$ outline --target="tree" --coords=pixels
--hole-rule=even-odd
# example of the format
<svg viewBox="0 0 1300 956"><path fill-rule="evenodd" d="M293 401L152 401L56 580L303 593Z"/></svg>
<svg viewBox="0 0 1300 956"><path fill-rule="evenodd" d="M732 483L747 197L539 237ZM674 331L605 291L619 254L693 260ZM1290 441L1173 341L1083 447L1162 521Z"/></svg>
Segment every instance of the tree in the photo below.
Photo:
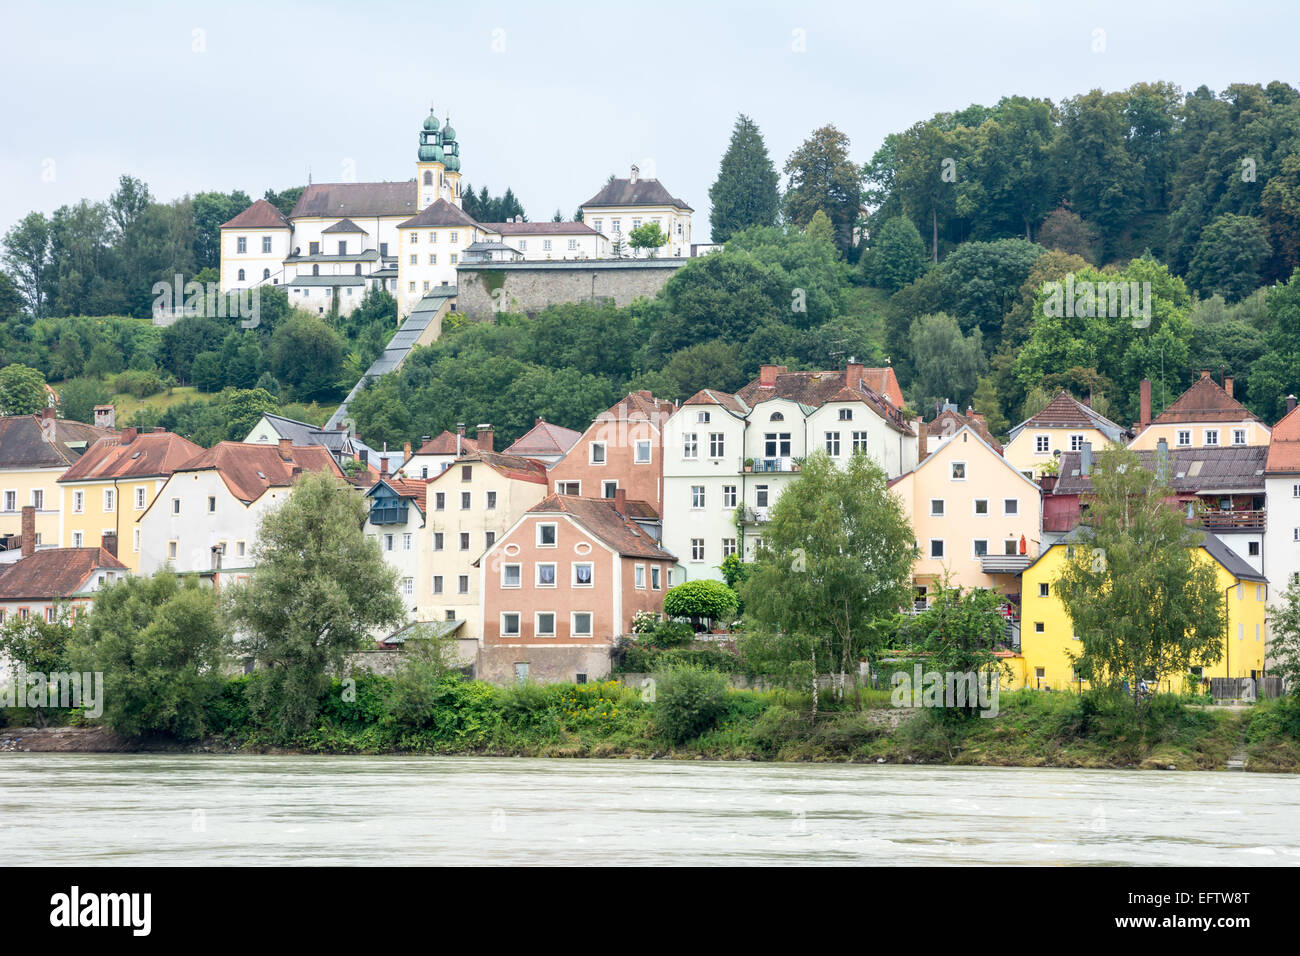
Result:
<svg viewBox="0 0 1300 956"><path fill-rule="evenodd" d="M330 325L318 317L299 312L276 328L272 336L270 354L270 368L277 380L293 389L295 397L308 402L328 398L337 392L344 356L343 341Z"/></svg>
<svg viewBox="0 0 1300 956"><path fill-rule="evenodd" d="M820 450L804 460L800 477L788 485L778 498L763 529L750 577L740 587L748 621L756 626L756 634L742 638L745 655L773 676L812 688L814 720L817 706L817 676L837 671L840 694L851 675L857 700L857 662L870 657L883 641L899 608L908 603L916 549L915 536L900 501L888 491L886 473L864 454L855 454L842 469Z"/></svg>
<svg viewBox="0 0 1300 956"><path fill-rule="evenodd" d="M52 264L51 235L51 224L42 213L32 212L5 233L3 261L10 271L31 315L38 318L45 314L49 291L47 283Z"/></svg>
<svg viewBox="0 0 1300 956"><path fill-rule="evenodd" d="M45 377L38 370L15 362L0 369L0 415L22 415L38 413L47 406L48 402L45 386Z"/></svg>
<svg viewBox="0 0 1300 956"><path fill-rule="evenodd" d="M650 222L633 229L629 234L629 245L638 252L648 250L651 258L655 257L657 250L668 242L668 237L657 223Z"/></svg>
<svg viewBox="0 0 1300 956"><path fill-rule="evenodd" d="M262 388L228 389L223 392L220 401L221 418L226 425L226 440L241 441L249 434L264 414L278 412L279 406L274 396Z"/></svg>
<svg viewBox="0 0 1300 956"><path fill-rule="evenodd" d="M693 624L700 626L705 622L726 622L737 610L737 595L727 584L714 580L702 579L684 582L671 588L665 593L663 602L664 612L667 616L690 618Z"/></svg>
<svg viewBox="0 0 1300 956"><path fill-rule="evenodd" d="M29 674L44 674L49 681L50 675L69 672L68 648L76 628L68 608L61 608L54 621L47 621L44 615L36 614L23 619L15 614L0 626L0 659L6 659L11 667L21 667ZM45 707L35 707L33 711L39 726L44 726L48 717ZM20 696L23 692L23 685L15 685ZM25 706L25 700L18 699L17 706Z"/></svg>
<svg viewBox="0 0 1300 956"><path fill-rule="evenodd" d="M397 591L397 572L384 562L375 542L361 531L366 511L361 499L346 485L330 475L307 473L299 480L287 502L262 518L254 554L256 566L248 580L231 590L230 615L247 636L246 649L267 672L257 686L255 707L289 730L304 730L312 724L332 673L342 670L346 654L363 647L373 630L401 622L404 608Z"/></svg>
<svg viewBox="0 0 1300 956"><path fill-rule="evenodd" d="M8 273L0 271L0 320L15 317L21 314L23 307L23 299L17 287Z"/></svg>
<svg viewBox="0 0 1300 956"><path fill-rule="evenodd" d="M107 404L111 397L108 388L97 379L78 378L66 381L58 391L61 415L66 419L94 424L94 406L102 404Z"/></svg>
<svg viewBox="0 0 1300 956"><path fill-rule="evenodd" d="M1272 606L1269 610L1269 646L1270 672L1285 678L1293 694L1300 698L1300 579L1292 578L1282 596L1282 604Z"/></svg>
<svg viewBox="0 0 1300 956"><path fill-rule="evenodd" d="M1096 263L1096 251L1099 235L1095 228L1065 206L1061 206L1055 209L1045 218L1038 231L1037 242L1044 248L1078 256L1090 263Z"/></svg>
<svg viewBox="0 0 1300 956"><path fill-rule="evenodd" d="M1258 287L1261 281L1260 269L1272 250L1264 227L1255 217L1226 214L1215 219L1203 232L1193 255L1187 274L1188 284L1203 295L1220 294L1229 302L1240 300Z"/></svg>
<svg viewBox="0 0 1300 956"><path fill-rule="evenodd" d="M919 408L932 408L937 401L948 400L964 408L972 402L981 375L986 367L979 327L963 338L957 322L945 313L920 316L912 325L910 337L910 359L915 372L910 388L912 405Z"/></svg>
<svg viewBox="0 0 1300 956"><path fill-rule="evenodd" d="M912 221L905 216L897 216L885 221L868 252L861 257L863 273L868 282L877 287L894 292L918 278L925 272L926 258L924 242Z"/></svg>
<svg viewBox="0 0 1300 956"><path fill-rule="evenodd" d="M1185 523L1182 513L1166 503L1174 497L1163 474L1142 468L1137 454L1126 449L1107 449L1097 456L1086 512L1055 587L1070 618L1081 650L1072 657L1077 674L1093 685L1117 686L1126 681L1137 705L1139 681L1186 674L1192 665L1213 665L1223 656L1226 623L1225 600L1211 562L1198 557L1201 537Z"/></svg>
<svg viewBox="0 0 1300 956"><path fill-rule="evenodd" d="M745 114L737 116L728 148L721 159L717 178L709 190L711 235L714 243L725 243L737 232L751 226L775 226L780 209L779 178L757 125Z"/></svg>
<svg viewBox="0 0 1300 956"><path fill-rule="evenodd" d="M195 577L183 580L167 568L149 577L131 576L101 589L96 595L94 607L69 647L69 659L76 670L104 673L104 720L115 732L131 738L157 733L183 740L196 739L208 731L207 709L225 685L222 670L228 644L215 590L201 586Z"/></svg>
<svg viewBox="0 0 1300 956"><path fill-rule="evenodd" d="M832 125L827 125L816 130L789 157L784 167L788 185L783 202L784 214L791 223L801 227L806 226L819 209L826 213L835 227L837 244L844 253L852 247L852 230L858 218L861 199L862 171L848 158L849 138Z"/></svg>

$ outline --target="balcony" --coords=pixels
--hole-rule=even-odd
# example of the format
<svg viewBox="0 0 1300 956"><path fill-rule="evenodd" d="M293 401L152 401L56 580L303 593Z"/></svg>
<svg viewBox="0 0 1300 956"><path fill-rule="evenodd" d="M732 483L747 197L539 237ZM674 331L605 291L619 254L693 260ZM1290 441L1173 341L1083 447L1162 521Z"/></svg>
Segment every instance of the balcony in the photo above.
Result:
<svg viewBox="0 0 1300 956"><path fill-rule="evenodd" d="M985 554L980 557L982 570L985 574L1016 574L1026 569L1035 559L1029 555Z"/></svg>
<svg viewBox="0 0 1300 956"><path fill-rule="evenodd" d="M770 509L766 507L755 507L743 506L740 510L740 519L742 524L757 524L766 523L769 519L769 515Z"/></svg>
<svg viewBox="0 0 1300 956"><path fill-rule="evenodd" d="M799 465L793 457L787 456L783 457L754 457L752 472L757 473L790 473L799 471ZM740 459L740 469L744 471L744 464L747 459Z"/></svg>
<svg viewBox="0 0 1300 956"><path fill-rule="evenodd" d="M405 525L407 521L407 507L404 503L400 505L378 506L372 507L369 514L369 520L372 525Z"/></svg>
<svg viewBox="0 0 1300 956"><path fill-rule="evenodd" d="M1206 511L1194 517L1208 530L1214 532L1264 532L1266 525L1266 514L1264 510L1242 510L1240 511Z"/></svg>

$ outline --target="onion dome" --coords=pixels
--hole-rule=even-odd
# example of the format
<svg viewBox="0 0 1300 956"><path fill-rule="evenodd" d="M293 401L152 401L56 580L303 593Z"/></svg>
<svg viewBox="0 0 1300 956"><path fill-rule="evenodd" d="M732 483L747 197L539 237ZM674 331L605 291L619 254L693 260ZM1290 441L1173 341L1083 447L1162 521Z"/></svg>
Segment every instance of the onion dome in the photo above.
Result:
<svg viewBox="0 0 1300 956"><path fill-rule="evenodd" d="M439 130L439 122L431 106L430 114L423 123L423 129L432 132Z"/></svg>

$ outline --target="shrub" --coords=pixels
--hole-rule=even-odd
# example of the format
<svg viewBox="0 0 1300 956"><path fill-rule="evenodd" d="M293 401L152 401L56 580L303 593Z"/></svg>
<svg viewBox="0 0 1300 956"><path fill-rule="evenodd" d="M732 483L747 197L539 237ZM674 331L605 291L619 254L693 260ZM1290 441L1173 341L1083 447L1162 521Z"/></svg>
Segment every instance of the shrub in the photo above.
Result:
<svg viewBox="0 0 1300 956"><path fill-rule="evenodd" d="M734 615L738 606L737 594L723 582L705 579L685 582L668 590L664 597L664 613L672 617L685 617L693 620L706 619L712 621L725 620Z"/></svg>
<svg viewBox="0 0 1300 956"><path fill-rule="evenodd" d="M658 672L655 676L654 720L657 731L672 743L681 744L712 728L726 707L729 684L724 674L693 667L677 667Z"/></svg>
<svg viewBox="0 0 1300 956"><path fill-rule="evenodd" d="M168 382L155 371L136 370L132 369L122 372L114 377L112 386L115 393L128 393L139 400L161 392L168 387Z"/></svg>
<svg viewBox="0 0 1300 956"><path fill-rule="evenodd" d="M685 622L665 620L657 623L652 627L641 632L637 639L638 643L647 647L662 648L678 647L688 643L694 638L695 633L691 625Z"/></svg>

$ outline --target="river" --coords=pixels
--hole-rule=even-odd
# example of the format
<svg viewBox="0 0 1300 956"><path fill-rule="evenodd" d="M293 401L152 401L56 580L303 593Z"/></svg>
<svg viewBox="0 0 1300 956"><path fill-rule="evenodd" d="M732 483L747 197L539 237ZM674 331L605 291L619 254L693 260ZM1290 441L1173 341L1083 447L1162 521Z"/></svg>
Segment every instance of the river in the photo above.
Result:
<svg viewBox="0 0 1300 956"><path fill-rule="evenodd" d="M1300 776L1266 774L675 761L367 757L33 754L0 755L0 857L11 863L153 865L288 864L991 864L1300 865Z"/></svg>

